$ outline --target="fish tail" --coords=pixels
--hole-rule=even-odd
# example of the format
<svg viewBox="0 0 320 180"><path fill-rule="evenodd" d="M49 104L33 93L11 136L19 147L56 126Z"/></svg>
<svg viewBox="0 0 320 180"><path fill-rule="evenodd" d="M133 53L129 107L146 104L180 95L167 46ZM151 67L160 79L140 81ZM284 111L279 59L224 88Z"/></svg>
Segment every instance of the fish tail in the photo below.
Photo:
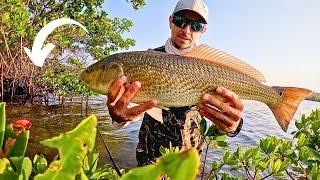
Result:
<svg viewBox="0 0 320 180"><path fill-rule="evenodd" d="M290 87L281 87L273 86L272 88L279 92L282 97L282 100L276 106L270 107L274 115L282 129L286 132L291 121L295 113L300 102L310 95L311 91L307 89L302 88Z"/></svg>

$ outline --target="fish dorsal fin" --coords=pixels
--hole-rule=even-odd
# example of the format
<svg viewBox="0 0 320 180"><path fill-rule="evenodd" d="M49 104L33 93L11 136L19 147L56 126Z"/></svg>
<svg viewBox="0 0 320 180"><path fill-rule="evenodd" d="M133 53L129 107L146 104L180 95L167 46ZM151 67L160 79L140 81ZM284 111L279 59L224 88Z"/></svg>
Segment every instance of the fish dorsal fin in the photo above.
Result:
<svg viewBox="0 0 320 180"><path fill-rule="evenodd" d="M265 82L265 79L262 73L261 73L257 70L248 64L241 60L231 55L220 50L204 44L203 44L196 47L190 52L184 55L184 56L198 58L210 63L217 64L226 67L228 67L237 71L244 73L260 82Z"/></svg>

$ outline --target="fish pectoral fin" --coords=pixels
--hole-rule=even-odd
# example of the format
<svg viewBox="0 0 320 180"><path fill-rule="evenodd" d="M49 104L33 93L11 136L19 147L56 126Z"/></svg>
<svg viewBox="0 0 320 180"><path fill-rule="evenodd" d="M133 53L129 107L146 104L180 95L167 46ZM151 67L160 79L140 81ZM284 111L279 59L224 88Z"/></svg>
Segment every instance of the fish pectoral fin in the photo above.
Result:
<svg viewBox="0 0 320 180"><path fill-rule="evenodd" d="M153 108L148 110L144 113L143 113L135 118L134 119L133 121L137 121L143 118L144 114L146 113L150 115L150 116L156 120L161 123L163 123L162 109L160 108L155 107ZM129 103L127 107L130 108L140 105L136 103Z"/></svg>
<svg viewBox="0 0 320 180"><path fill-rule="evenodd" d="M201 44L193 49L193 50L185 55L184 56L197 58L205 61L206 62L230 68L239 72L246 74L260 82L265 82L265 78L262 73L261 73L256 69L243 61L227 53L220 50L204 44Z"/></svg>
<svg viewBox="0 0 320 180"><path fill-rule="evenodd" d="M150 116L156 120L161 123L163 123L162 109L160 108L155 107L151 109L146 111L146 113L150 115Z"/></svg>

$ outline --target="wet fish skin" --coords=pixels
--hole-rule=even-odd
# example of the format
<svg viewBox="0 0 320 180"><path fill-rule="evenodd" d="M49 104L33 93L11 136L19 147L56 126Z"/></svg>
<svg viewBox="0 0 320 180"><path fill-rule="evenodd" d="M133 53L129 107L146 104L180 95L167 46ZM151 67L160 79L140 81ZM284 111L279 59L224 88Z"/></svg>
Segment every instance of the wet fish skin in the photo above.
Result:
<svg viewBox="0 0 320 180"><path fill-rule="evenodd" d="M111 55L106 61L102 61L89 68L83 72L82 78L87 85L102 94L107 94L108 88L113 80L122 75L125 75L129 81L140 81L142 86L137 95L133 101L137 103L143 102L151 99L155 99L159 100L158 106L175 107L187 106L196 104L203 93L209 93L214 94L214 90L219 86L223 86L238 94L240 98L257 100L272 105L280 101L280 96L278 92L270 87L264 85L247 75L218 65L209 64L195 58L177 56L163 53L151 52L134 52ZM85 78L92 77L92 81Z"/></svg>
<svg viewBox="0 0 320 180"><path fill-rule="evenodd" d="M310 93L308 89L296 88L276 87L270 87L265 85L248 75L231 68L217 64L210 63L202 59L191 57L187 57L150 51L138 51L134 52L119 53L110 56L104 61L100 61L91 66L81 74L81 78L87 86L102 94L107 94L108 88L113 80L122 75L126 76L130 82L136 81L140 81L142 85L133 102L138 103L147 101L151 99L157 99L159 107L179 107L193 105L197 104L203 94L208 93L215 94L214 91L217 87L222 86L236 93L242 99L248 99L260 101L268 105L275 115L282 129L286 130L291 119L299 103ZM290 111L289 115L285 115L278 108L290 107ZM287 106L282 104L290 95L292 100Z"/></svg>

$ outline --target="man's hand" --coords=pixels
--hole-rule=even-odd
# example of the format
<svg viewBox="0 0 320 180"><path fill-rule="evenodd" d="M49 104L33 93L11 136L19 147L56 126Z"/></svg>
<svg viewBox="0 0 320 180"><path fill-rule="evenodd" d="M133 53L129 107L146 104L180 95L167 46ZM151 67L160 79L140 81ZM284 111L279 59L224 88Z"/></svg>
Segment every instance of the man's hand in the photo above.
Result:
<svg viewBox="0 0 320 180"><path fill-rule="evenodd" d="M199 111L202 116L204 116L213 122L220 130L225 132L226 133L230 132L234 132L237 128L240 122L240 121L244 107L237 95L233 92L226 89L222 87L218 87L215 92L225 98L223 99L225 100L220 100L216 97L212 95L208 94L204 94L202 97L202 101L198 104Z"/></svg>
<svg viewBox="0 0 320 180"><path fill-rule="evenodd" d="M111 84L108 93L107 108L108 106L109 113L112 119L118 123L120 123L133 120L147 110L152 108L156 106L157 102L156 100L152 100L142 103L139 105L132 108L127 107L129 103L130 103L137 93L138 91L141 87L141 83L137 81L133 82L132 84L128 84L128 80L125 76L121 76ZM114 102L117 97L118 101ZM120 99L118 96L120 92ZM122 91L124 91L122 95L121 96Z"/></svg>

